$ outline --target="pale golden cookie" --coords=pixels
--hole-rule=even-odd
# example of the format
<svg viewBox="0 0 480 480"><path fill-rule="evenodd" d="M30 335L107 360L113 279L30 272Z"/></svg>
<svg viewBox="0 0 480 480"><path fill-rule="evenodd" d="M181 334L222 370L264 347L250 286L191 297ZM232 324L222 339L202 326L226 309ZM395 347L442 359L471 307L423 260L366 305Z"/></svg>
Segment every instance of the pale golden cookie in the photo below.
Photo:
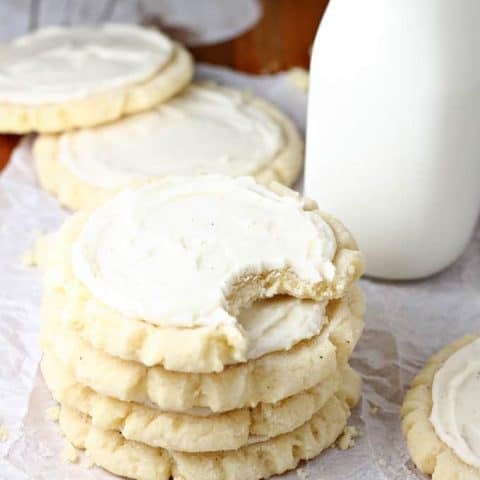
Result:
<svg viewBox="0 0 480 480"><path fill-rule="evenodd" d="M219 412L254 406L261 402L273 403L311 388L325 379L347 363L363 329L364 300L360 290L355 287L344 299L330 302L328 309L330 321L321 334L310 340L299 343L289 351L275 352L245 363L227 367L222 372L198 374L170 371L158 366L148 368L138 363L119 359L94 348L73 331L63 326L58 318L50 318L42 327L41 338L42 350L55 354L74 375L78 383L88 386L99 393L122 400L147 404L152 403L161 409L171 411L185 411L195 407L203 407ZM286 376L285 372L292 373Z"/></svg>
<svg viewBox="0 0 480 480"><path fill-rule="evenodd" d="M221 371L225 365L234 364L245 360L246 338L237 325L218 325L189 328L161 327L122 314L98 300L89 291L75 276L72 270L72 248L89 215L85 213L77 213L67 220L58 232L41 239L36 248L36 261L44 272L45 290L43 305L44 317L49 321L61 321L97 348L126 360L134 360L148 366L161 365L170 370L201 373ZM239 311L242 305L250 305L254 299L273 296L278 293L286 293L301 298L312 298L318 301L342 297L352 284L363 272L363 258L350 234L342 224L328 215L318 212L334 232L337 247L333 262L336 272L333 280L312 284L303 282L290 270L265 272L260 275L247 275L231 287L227 300L231 306L231 311ZM271 187L283 195L299 196L290 190L274 183ZM349 302L356 315L362 315L363 301ZM316 204L307 202L306 209L316 211ZM183 345L182 350L175 347L179 344Z"/></svg>
<svg viewBox="0 0 480 480"><path fill-rule="evenodd" d="M122 187L105 188L86 181L76 174L68 165L61 161L59 153L59 142L61 137L57 135L41 135L34 141L33 152L37 173L42 187L56 196L61 204L72 210L91 208L101 203ZM242 171L240 175L251 175L261 182L267 184L273 181L277 181L288 186L293 185L297 180L303 165L304 144L296 128L289 118L271 104L258 98L248 99L248 104L263 112L281 129L283 141L280 151L264 165L257 169L251 171L247 170ZM213 85L200 87L214 91L240 93L234 89ZM121 125L116 123L98 129L99 136L111 129L117 128ZM201 173L222 173L215 170L215 165ZM147 115L141 114L134 120L140 123L141 119ZM126 124L133 121L131 117L122 121ZM176 174L190 175L192 170ZM146 171L143 175L155 178L155 174L145 175ZM129 141L137 141L134 139L125 139ZM245 93L244 98L250 98ZM92 134L97 131L93 129Z"/></svg>
<svg viewBox="0 0 480 480"><path fill-rule="evenodd" d="M113 121L124 116L143 111L167 100L189 84L193 76L193 61L191 55L181 45L177 44L177 52L169 65L159 74L143 83L105 93L95 94L81 100L71 101L61 105L56 104L28 106L3 102L0 106L0 132L20 134L31 132L39 132L43 133L58 132L81 127L90 127Z"/></svg>
<svg viewBox="0 0 480 480"><path fill-rule="evenodd" d="M59 132L82 127L91 127L113 121L121 117L146 110L166 100L181 90L190 83L193 76L193 60L188 51L181 44L176 44L176 53L170 63L157 75L143 83L134 85L109 92L96 94L80 100L70 101L64 104L56 104L24 105L4 102L0 102L0 132L5 133L25 134L31 132L39 132L44 133Z"/></svg>
<svg viewBox="0 0 480 480"><path fill-rule="evenodd" d="M199 416L161 411L131 402L124 402L98 394L91 389L76 383L71 374L64 369L56 357L47 353L42 360L41 367L44 378L55 399L63 405L76 410L91 417L92 425L101 429L120 431L125 438L155 447L188 452L202 452L237 449L245 445L252 439L264 440L294 430L310 419L337 391L340 386L352 403L358 395L361 383L359 376L348 365L340 372L336 372L311 389L273 404L262 403L251 409L246 408L215 415Z"/></svg>
<svg viewBox="0 0 480 480"><path fill-rule="evenodd" d="M150 447L143 444L127 440L118 432L101 430L91 426L88 417L68 408L62 408L60 419L60 427L68 440L78 448L85 449L92 460L102 468L118 475L139 480L168 480L171 476L175 480L255 480L282 473L293 468L302 460L313 458L334 443L336 439L342 432L350 415L350 406L343 395L339 393L333 397L306 423L292 432L281 435L269 440L243 447L234 451L203 453L183 453Z"/></svg>
<svg viewBox="0 0 480 480"><path fill-rule="evenodd" d="M422 472L431 475L434 480L480 480L480 471L461 461L452 449L447 446L437 435L430 419L432 408L432 387L436 373L453 354L480 337L477 335L470 335L458 340L444 348L430 359L412 382L410 389L407 393L404 400L401 413L402 417L402 428L410 455L417 466Z"/></svg>

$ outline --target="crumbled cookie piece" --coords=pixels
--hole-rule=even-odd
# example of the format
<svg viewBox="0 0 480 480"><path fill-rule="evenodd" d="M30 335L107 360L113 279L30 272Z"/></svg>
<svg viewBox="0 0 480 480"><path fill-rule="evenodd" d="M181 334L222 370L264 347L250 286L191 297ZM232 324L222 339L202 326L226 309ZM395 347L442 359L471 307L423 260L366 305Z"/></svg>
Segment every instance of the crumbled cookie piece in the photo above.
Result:
<svg viewBox="0 0 480 480"><path fill-rule="evenodd" d="M346 426L344 430L342 435L337 439L336 446L341 450L345 450L351 448L355 446L355 438L360 437L362 434L358 428L354 426Z"/></svg>
<svg viewBox="0 0 480 480"><path fill-rule="evenodd" d="M8 430L0 425L0 442L5 442L9 438L9 434Z"/></svg>
<svg viewBox="0 0 480 480"><path fill-rule="evenodd" d="M60 412L60 408L58 406L54 406L49 408L48 408L45 413L46 413L46 418L49 420L56 422L58 421Z"/></svg>
<svg viewBox="0 0 480 480"><path fill-rule="evenodd" d="M84 465L87 469L90 469L94 467L95 465L94 461L91 458L88 454L85 454L84 459L85 460Z"/></svg>
<svg viewBox="0 0 480 480"><path fill-rule="evenodd" d="M281 71L281 64L279 60L277 59L271 59L261 68L260 73L263 74L270 74L277 73L280 69Z"/></svg>
<svg viewBox="0 0 480 480"><path fill-rule="evenodd" d="M374 405L370 408L370 414L372 415L376 415L379 410L379 407Z"/></svg>
<svg viewBox="0 0 480 480"><path fill-rule="evenodd" d="M296 470L297 475L300 480L309 480L309 478L308 474L304 469L299 467Z"/></svg>
<svg viewBox="0 0 480 480"><path fill-rule="evenodd" d="M290 69L287 75L287 79L290 84L300 90L306 92L308 91L309 81L309 75L308 71L304 69L299 67L294 68Z"/></svg>
<svg viewBox="0 0 480 480"><path fill-rule="evenodd" d="M26 267L30 267L35 266L36 262L35 263L35 258L34 251L31 249L27 249L22 255L20 259L22 265Z"/></svg>
<svg viewBox="0 0 480 480"><path fill-rule="evenodd" d="M63 452L63 456L64 460L70 463L77 463L79 459L79 453L77 449L70 443L68 442L65 447Z"/></svg>

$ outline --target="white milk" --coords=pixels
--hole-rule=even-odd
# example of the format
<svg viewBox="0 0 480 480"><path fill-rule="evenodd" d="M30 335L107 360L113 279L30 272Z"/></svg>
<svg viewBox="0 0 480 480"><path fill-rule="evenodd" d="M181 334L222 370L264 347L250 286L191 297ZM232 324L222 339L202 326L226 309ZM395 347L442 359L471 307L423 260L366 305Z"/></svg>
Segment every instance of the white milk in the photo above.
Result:
<svg viewBox="0 0 480 480"><path fill-rule="evenodd" d="M451 264L462 252L472 233L480 208L480 0L332 0L316 36L311 66L307 135L305 193L318 201L322 208L339 217L354 233L367 258L367 271L370 275L394 279L409 279L429 275Z"/></svg>

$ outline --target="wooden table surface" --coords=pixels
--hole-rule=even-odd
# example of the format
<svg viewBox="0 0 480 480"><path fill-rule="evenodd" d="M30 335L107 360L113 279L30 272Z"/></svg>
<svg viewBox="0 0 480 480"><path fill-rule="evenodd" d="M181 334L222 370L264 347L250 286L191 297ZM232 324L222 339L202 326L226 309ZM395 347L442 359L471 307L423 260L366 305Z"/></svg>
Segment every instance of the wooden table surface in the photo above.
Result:
<svg viewBox="0 0 480 480"><path fill-rule="evenodd" d="M308 68L310 50L314 37L316 29L329 0L260 0L263 10L263 15L259 22L249 31L234 39L223 43L193 48L192 51L196 60L215 64L224 65L238 70L256 74L273 73L297 66ZM8 163L11 152L18 142L20 137L12 135L0 135L0 170ZM174 37L176 32L167 32ZM180 31L177 37L181 37Z"/></svg>

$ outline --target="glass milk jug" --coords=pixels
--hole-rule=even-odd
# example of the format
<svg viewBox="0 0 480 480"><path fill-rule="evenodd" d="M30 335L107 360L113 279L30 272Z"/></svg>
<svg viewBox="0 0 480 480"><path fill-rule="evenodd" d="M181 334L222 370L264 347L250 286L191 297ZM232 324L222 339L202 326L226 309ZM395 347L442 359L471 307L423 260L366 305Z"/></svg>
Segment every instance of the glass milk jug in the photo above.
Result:
<svg viewBox="0 0 480 480"><path fill-rule="evenodd" d="M322 208L338 217L352 230L366 256L368 275L391 279L411 279L429 275L451 264L462 252L472 234L480 208L480 0L331 0L317 33L311 61L306 153L305 194L318 201Z"/></svg>

